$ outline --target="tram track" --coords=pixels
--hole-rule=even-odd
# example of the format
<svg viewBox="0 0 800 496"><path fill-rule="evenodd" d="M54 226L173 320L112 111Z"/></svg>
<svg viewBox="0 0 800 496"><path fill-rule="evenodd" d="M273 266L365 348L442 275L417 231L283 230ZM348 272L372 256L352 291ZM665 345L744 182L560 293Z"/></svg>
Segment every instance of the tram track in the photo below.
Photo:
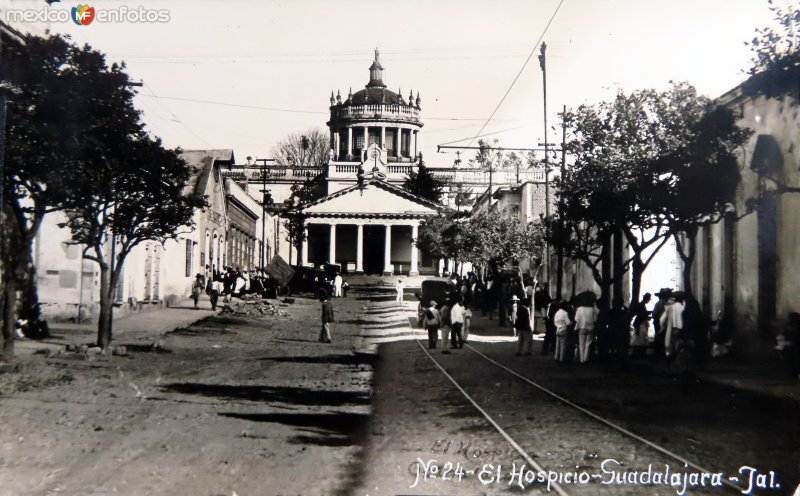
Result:
<svg viewBox="0 0 800 496"><path fill-rule="evenodd" d="M475 356L503 372L514 381L540 393L559 405L586 418L594 425L586 427L588 432L601 433L607 431L635 443L651 453L656 452L662 464L678 462L684 475L689 472L696 473L698 477L709 476L721 473L694 462L605 418L555 392L521 373L517 372L488 356L468 343L465 347ZM415 330L411 324L407 310L398 309L397 315L408 325L410 336L417 344L423 353L446 378L466 401L498 432L530 467L539 473L550 473L564 469L562 464L557 469L535 459L543 457L536 454L537 447L532 445L519 433L513 432L515 426L501 425L504 420L499 420L491 411L494 402L488 402L479 397L486 394L471 386L467 380L458 377L459 371L447 370L452 364L436 359L427 348L427 339L422 339L422 333ZM689 487L691 493L718 493L723 487L730 492L746 493L746 487L726 475L716 480L721 484L713 486ZM585 493L585 488L578 486L566 488L567 484L553 482L547 487L560 495ZM650 493L653 487L629 487L621 492L632 494ZM654 492L659 493L658 489L668 489L663 493L680 494L680 487L674 489L671 484L661 488L656 488ZM592 483L589 494L595 493L591 488L600 488ZM516 431L521 428L517 424ZM658 462L650 464L658 466Z"/></svg>

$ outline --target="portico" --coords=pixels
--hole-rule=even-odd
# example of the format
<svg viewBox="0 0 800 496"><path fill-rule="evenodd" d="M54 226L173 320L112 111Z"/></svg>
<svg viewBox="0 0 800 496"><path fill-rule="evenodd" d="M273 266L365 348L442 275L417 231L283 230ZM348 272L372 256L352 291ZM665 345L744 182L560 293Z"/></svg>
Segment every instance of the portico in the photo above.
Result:
<svg viewBox="0 0 800 496"><path fill-rule="evenodd" d="M427 272L435 272L432 261L422 257L414 243L418 235L419 225L426 218L436 213L437 205L412 195L403 189L374 177L360 188L356 185L334 193L311 204L304 211L306 235L302 251L302 265L339 264L345 272L389 275L396 274L415 276Z"/></svg>

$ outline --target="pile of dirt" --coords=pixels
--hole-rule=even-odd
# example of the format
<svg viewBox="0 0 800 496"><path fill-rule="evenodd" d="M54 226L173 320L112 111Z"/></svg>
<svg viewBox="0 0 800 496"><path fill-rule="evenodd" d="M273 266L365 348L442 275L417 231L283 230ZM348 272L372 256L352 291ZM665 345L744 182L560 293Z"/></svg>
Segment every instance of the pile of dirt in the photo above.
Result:
<svg viewBox="0 0 800 496"><path fill-rule="evenodd" d="M257 319L262 317L269 316L290 317L289 313L278 308L275 304L263 299L255 299L249 298L239 302L226 303L222 308L220 315L230 315L243 316Z"/></svg>

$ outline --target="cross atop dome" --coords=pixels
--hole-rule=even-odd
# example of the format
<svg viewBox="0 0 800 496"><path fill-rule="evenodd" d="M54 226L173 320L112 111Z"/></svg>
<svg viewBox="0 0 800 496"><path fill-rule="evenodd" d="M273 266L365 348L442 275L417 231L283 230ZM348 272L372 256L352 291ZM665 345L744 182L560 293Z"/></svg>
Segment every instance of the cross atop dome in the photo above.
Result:
<svg viewBox="0 0 800 496"><path fill-rule="evenodd" d="M383 81L383 67L380 62L379 57L379 51L377 47L375 50L375 57L373 62L369 69L370 71L370 81L366 86L367 88L374 87L380 87L385 88L386 86Z"/></svg>

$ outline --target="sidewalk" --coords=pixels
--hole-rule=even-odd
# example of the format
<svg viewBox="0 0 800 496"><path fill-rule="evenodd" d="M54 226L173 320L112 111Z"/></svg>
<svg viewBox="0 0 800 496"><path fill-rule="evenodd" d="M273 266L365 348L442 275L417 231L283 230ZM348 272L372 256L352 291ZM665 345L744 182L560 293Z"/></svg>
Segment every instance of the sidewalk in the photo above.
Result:
<svg viewBox="0 0 800 496"><path fill-rule="evenodd" d="M187 299L180 302L175 306L144 312L130 314L113 321L112 342L129 341L151 340L158 339L161 335L179 328L186 327L204 318L218 313L220 306L217 311L211 311L208 297L202 295L199 310L195 310L192 299ZM87 344L96 340L97 323L76 324L55 322L50 325L51 337L43 340L35 340L19 338L15 341L15 355L19 356L34 354L37 350L48 349L59 349L68 344Z"/></svg>
<svg viewBox="0 0 800 496"><path fill-rule="evenodd" d="M756 395L800 403L800 381L790 376L780 365L776 351L774 357L770 360L770 347L763 346L759 358L749 356L731 355L715 358L709 357L701 370L695 373L700 380ZM496 312L493 321L481 315L481 311L477 310L473 312L471 334L478 336L496 336L509 337L513 335L511 324L507 321L505 327L499 327ZM649 354L645 359L629 359L629 365L661 375L669 375L666 360ZM534 353L539 353L544 333L534 335ZM541 322L537 320L537 332L544 332Z"/></svg>

